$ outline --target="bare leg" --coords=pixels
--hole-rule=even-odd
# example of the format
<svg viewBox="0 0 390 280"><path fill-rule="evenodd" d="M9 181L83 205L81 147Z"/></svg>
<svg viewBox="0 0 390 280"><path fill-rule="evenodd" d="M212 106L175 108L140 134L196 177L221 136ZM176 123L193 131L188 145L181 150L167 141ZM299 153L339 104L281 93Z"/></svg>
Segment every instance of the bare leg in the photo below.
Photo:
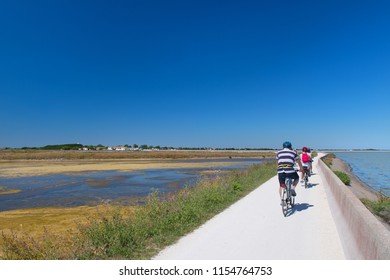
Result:
<svg viewBox="0 0 390 280"><path fill-rule="evenodd" d="M297 180L296 178L293 182L293 189L295 189L299 181L299 177Z"/></svg>

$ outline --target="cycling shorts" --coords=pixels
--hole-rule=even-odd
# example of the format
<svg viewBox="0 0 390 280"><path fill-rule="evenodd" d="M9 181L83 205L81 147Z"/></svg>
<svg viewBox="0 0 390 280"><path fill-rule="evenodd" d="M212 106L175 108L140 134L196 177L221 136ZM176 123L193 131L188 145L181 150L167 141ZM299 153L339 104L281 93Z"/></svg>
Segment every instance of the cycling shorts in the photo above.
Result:
<svg viewBox="0 0 390 280"><path fill-rule="evenodd" d="M285 179L287 178L291 178L294 182L294 180L299 179L298 173L296 172L292 172L294 173L278 173L279 184L282 185L286 184L285 183Z"/></svg>

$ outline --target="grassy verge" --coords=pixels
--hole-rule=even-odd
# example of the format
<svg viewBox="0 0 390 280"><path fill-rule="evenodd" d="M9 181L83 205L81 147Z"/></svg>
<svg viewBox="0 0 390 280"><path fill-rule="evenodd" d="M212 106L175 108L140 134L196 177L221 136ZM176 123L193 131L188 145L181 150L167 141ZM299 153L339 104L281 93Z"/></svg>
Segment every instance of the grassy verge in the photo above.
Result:
<svg viewBox="0 0 390 280"><path fill-rule="evenodd" d="M228 175L217 177L211 179L200 181L193 187L188 187L176 192L165 195L154 193L149 196L145 205L139 208L130 216L123 215L119 208L103 215L98 218L91 219L89 223L78 228L78 233L67 239L56 236L52 233L48 232L38 240L29 236L11 233L2 235L3 253L2 259L149 259L166 246L171 244L184 235L192 231L221 211L256 188L270 178L275 175L276 166L274 162L251 166L246 170L232 172Z"/></svg>
<svg viewBox="0 0 390 280"><path fill-rule="evenodd" d="M333 160L336 156L333 154L328 154L322 158L323 162L331 169L332 169L332 162Z"/></svg>
<svg viewBox="0 0 390 280"><path fill-rule="evenodd" d="M345 173L340 171L336 171L332 169L332 163L334 158L335 160L336 156L333 154L327 154L326 156L322 158L323 161L335 174L345 185L350 185L351 181L351 180L348 174Z"/></svg>

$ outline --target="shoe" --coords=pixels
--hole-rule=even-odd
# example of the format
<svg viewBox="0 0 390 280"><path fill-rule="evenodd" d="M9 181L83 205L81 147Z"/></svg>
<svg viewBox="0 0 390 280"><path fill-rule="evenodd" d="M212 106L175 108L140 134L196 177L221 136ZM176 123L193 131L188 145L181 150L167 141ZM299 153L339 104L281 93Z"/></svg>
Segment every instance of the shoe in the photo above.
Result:
<svg viewBox="0 0 390 280"><path fill-rule="evenodd" d="M296 193L294 189L291 190L291 195L295 197L296 195Z"/></svg>

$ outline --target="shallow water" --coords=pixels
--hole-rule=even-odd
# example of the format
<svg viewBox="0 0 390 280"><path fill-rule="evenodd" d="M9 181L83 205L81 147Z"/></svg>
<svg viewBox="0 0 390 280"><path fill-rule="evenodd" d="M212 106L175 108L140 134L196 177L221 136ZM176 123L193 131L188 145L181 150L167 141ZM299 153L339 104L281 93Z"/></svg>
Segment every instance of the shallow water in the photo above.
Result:
<svg viewBox="0 0 390 280"><path fill-rule="evenodd" d="M28 208L61 206L65 207L100 204L114 201L122 204L129 205L142 203L142 199L154 190L157 190L162 193L177 190L193 183L201 177L200 172L210 170L225 170L245 168L252 164L258 163L267 160L257 159L231 159L238 164L231 166L216 166L212 168L193 168L159 169L152 169L128 172L114 171L81 172L76 174L61 174L41 176L9 178L1 178L0 185L10 189L22 190L18 193L6 194L0 195L0 211ZM207 161L203 160L192 160L195 161ZM215 159L211 162L217 162Z"/></svg>
<svg viewBox="0 0 390 280"><path fill-rule="evenodd" d="M390 196L390 152L386 151L364 151L360 152L354 151L349 152L334 152L335 155L349 164L352 168L353 173L362 181L377 191L381 191L388 196Z"/></svg>

